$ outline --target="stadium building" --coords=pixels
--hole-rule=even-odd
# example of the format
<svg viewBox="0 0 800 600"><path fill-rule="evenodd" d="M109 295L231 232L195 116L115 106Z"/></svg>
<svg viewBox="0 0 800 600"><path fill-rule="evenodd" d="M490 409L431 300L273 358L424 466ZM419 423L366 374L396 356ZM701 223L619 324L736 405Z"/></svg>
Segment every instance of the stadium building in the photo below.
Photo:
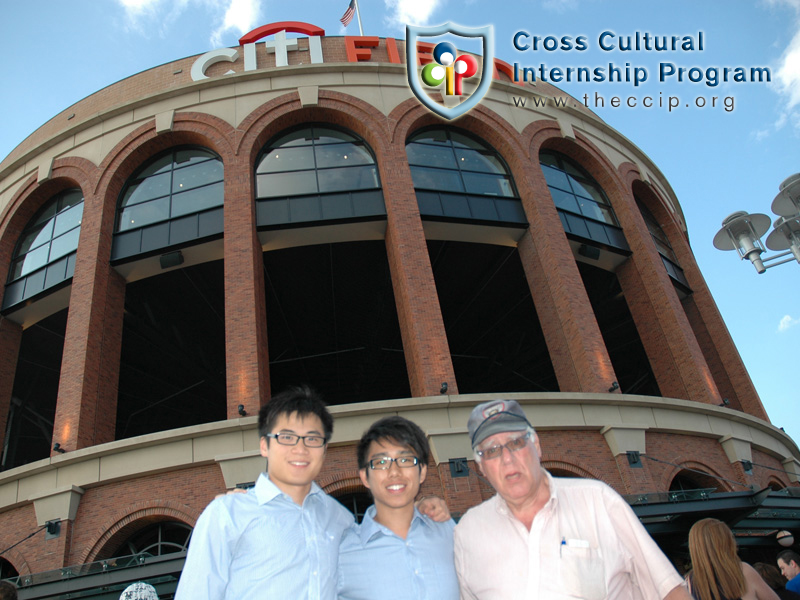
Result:
<svg viewBox="0 0 800 600"><path fill-rule="evenodd" d="M800 534L800 450L768 417L693 257L680 204L663 174L638 147L575 100L546 83L516 85L505 62L494 60L492 87L477 107L452 122L436 117L409 90L402 39L328 36L312 24L291 22L264 26L242 38L241 45L157 66L95 92L43 124L0 163L0 430L0 536L2 577L18 577L21 598L115 598L130 581L148 580L171 599L192 526L216 493L253 482L263 468L254 416L273 391L304 382L323 392L335 417L335 433L318 484L358 514L370 501L357 475L354 445L369 424L388 413L410 417L424 428L434 451L423 493L444 497L456 517L493 493L473 468L465 424L472 406L494 397L514 398L522 404L541 437L544 464L554 475L600 478L625 495L655 538L676 561L693 520L713 513L734 525L743 551L775 556L780 529ZM431 61L429 47L420 46L421 62Z"/></svg>

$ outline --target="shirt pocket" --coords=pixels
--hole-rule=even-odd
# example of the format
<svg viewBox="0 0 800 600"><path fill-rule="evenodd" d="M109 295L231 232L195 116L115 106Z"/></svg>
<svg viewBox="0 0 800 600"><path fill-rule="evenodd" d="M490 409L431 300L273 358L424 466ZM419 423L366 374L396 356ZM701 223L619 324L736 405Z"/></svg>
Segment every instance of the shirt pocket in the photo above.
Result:
<svg viewBox="0 0 800 600"><path fill-rule="evenodd" d="M559 563L560 583L563 587L563 592L569 596L586 600L602 600L606 598L605 566L601 549L567 542L566 544L562 544Z"/></svg>

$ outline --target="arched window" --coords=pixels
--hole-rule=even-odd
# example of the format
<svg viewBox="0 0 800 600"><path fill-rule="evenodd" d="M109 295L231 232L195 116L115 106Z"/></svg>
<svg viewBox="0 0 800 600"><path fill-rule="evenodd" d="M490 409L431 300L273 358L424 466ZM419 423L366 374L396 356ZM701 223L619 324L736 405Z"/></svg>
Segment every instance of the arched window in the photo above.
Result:
<svg viewBox="0 0 800 600"><path fill-rule="evenodd" d="M4 309L28 299L71 278L74 271L74 259L79 240L84 200L81 189L69 189L58 194L45 204L27 225L18 242L13 257L3 303Z"/></svg>
<svg viewBox="0 0 800 600"><path fill-rule="evenodd" d="M464 133L450 129L437 128L420 131L407 141L406 152L422 217L438 217L514 223L527 223L514 183L507 166L498 153L484 143Z"/></svg>
<svg viewBox="0 0 800 600"><path fill-rule="evenodd" d="M145 527L133 534L125 540L111 553L111 557L117 557L130 555L147 554L153 556L162 556L173 553L186 552L192 530L190 526L178 521L163 521Z"/></svg>
<svg viewBox="0 0 800 600"><path fill-rule="evenodd" d="M178 147L157 156L140 168L126 183L118 203L114 245L111 259L121 259L222 233L222 209L224 194L223 163L215 154L203 148Z"/></svg>
<svg viewBox="0 0 800 600"><path fill-rule="evenodd" d="M625 250L629 250L610 202L601 187L584 169L562 154L552 151L542 151L540 155L540 164L553 200L561 218L566 233L582 239L592 240L601 244Z"/></svg>
<svg viewBox="0 0 800 600"><path fill-rule="evenodd" d="M258 158L255 170L258 226L262 227L319 221L360 219L382 217L386 214L377 167L372 151L365 142L352 134L319 123L279 135L265 146Z"/></svg>

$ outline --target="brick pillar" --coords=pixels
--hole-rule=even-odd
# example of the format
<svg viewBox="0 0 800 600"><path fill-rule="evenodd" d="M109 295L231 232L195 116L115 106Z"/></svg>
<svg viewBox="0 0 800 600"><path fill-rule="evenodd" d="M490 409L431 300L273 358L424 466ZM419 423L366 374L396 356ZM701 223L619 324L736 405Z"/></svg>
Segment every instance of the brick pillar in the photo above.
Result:
<svg viewBox="0 0 800 600"><path fill-rule="evenodd" d="M620 494L625 495L653 493L659 491L657 488L650 471L650 463L643 454L640 458L642 464L641 468L632 468L628 459L627 454L619 454L614 457L619 473L623 483L624 489L617 490Z"/></svg>
<svg viewBox="0 0 800 600"><path fill-rule="evenodd" d="M542 172L537 162L536 166L526 169L525 174L515 174L523 205L530 227L518 244L520 256L561 392L581 392L606 393L611 383L617 379L579 271Z"/></svg>
<svg viewBox="0 0 800 600"><path fill-rule="evenodd" d="M227 419L239 418L238 406L243 404L248 415L256 415L261 405L270 397L266 309L263 254L256 230L256 217L252 176L248 163L238 157L235 163L225 165L224 242L225 309L227 396Z"/></svg>
<svg viewBox="0 0 800 600"><path fill-rule="evenodd" d="M693 293L682 302L685 313L698 342L722 397L729 399L731 406L763 420L770 421L738 351L720 314L716 304L696 263L686 238L672 228L663 227L668 237Z"/></svg>
<svg viewBox="0 0 800 600"><path fill-rule="evenodd" d="M386 246L412 397L439 395L442 382L448 382L448 394L457 394L457 386L425 237L411 175L403 144L393 145L379 163L387 214Z"/></svg>
<svg viewBox="0 0 800 600"><path fill-rule="evenodd" d="M614 203L614 208L633 255L617 269L617 276L661 393L664 396L714 404L719 404L722 399L672 283L657 251L651 236L632 194L627 193Z"/></svg>
<svg viewBox="0 0 800 600"><path fill-rule="evenodd" d="M10 409L13 387L22 335L22 326L0 316L0 448L4 446L8 415Z"/></svg>
<svg viewBox="0 0 800 600"><path fill-rule="evenodd" d="M115 201L103 203L101 196L85 193L85 203L67 322L56 409L53 440L69 451L115 440L116 415L125 290L125 280L109 266L115 210Z"/></svg>

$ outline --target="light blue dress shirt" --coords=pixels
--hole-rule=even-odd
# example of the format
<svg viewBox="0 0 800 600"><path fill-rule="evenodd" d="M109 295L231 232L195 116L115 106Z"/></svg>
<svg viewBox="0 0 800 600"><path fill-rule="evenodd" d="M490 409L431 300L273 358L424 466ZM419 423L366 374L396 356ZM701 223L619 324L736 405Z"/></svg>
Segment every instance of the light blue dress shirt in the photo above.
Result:
<svg viewBox="0 0 800 600"><path fill-rule="evenodd" d="M192 535L186 561L175 596L175 600L264 600L270 598L282 598L294 600L334 600L336 596L336 572L339 546L344 531L354 523L353 515L314 483L302 506L297 505L262 473L254 487L245 494L232 494L213 500L198 519Z"/></svg>
<svg viewBox="0 0 800 600"><path fill-rule="evenodd" d="M406 539L404 540L374 520L377 509L373 506L367 510L361 526L354 525L345 532L340 549L338 595L339 600L459 600L459 590L454 564L453 535L454 521L439 523L421 514L416 510Z"/></svg>

